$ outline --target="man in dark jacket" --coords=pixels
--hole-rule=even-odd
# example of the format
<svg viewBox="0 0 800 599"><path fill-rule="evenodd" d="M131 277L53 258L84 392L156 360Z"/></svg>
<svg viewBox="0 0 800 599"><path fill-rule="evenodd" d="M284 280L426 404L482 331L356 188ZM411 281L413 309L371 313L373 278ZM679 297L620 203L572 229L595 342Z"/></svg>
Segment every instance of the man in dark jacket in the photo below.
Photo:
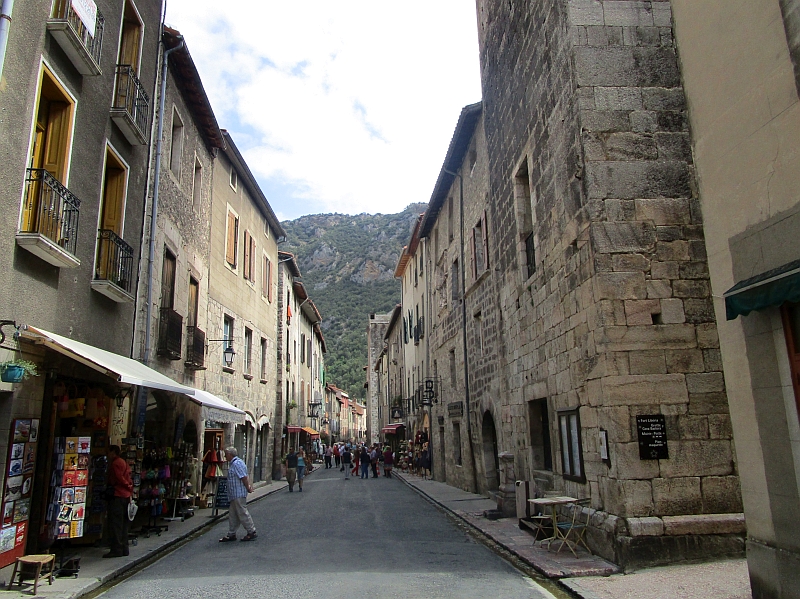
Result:
<svg viewBox="0 0 800 599"><path fill-rule="evenodd" d="M128 508L131 498L133 488L130 471L127 461L120 456L120 447L112 444L108 449L108 465L107 484L109 489L113 488L113 497L109 498L107 504L107 513L110 536L110 552L106 553L102 558L115 558L129 555L128 540L129 521L128 514Z"/></svg>
<svg viewBox="0 0 800 599"><path fill-rule="evenodd" d="M349 480L351 471L352 463L352 454L350 448L346 447L342 456L342 463L345 474L345 480Z"/></svg>

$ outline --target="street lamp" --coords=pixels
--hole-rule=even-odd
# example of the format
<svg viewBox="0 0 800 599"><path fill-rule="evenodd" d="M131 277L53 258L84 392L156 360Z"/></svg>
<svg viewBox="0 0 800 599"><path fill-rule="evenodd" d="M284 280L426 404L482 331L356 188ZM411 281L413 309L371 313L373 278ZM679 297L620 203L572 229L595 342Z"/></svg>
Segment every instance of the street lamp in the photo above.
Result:
<svg viewBox="0 0 800 599"><path fill-rule="evenodd" d="M223 357L226 364L229 369L233 362L235 356L235 352L232 345L228 345L223 352Z"/></svg>

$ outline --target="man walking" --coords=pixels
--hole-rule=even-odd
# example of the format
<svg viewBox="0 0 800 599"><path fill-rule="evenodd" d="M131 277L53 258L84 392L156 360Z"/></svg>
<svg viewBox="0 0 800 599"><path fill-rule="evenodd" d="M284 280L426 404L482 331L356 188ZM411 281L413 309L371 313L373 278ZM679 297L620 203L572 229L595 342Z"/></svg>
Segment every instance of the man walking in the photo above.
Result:
<svg viewBox="0 0 800 599"><path fill-rule="evenodd" d="M108 468L107 483L109 490L113 489L113 496L108 501L107 509L110 534L110 551L101 557L105 558L129 556L128 539L129 522L128 509L133 488L129 467L126 460L120 457L120 447L116 445L111 445L108 450Z"/></svg>
<svg viewBox="0 0 800 599"><path fill-rule="evenodd" d="M371 450L370 455L370 461L372 472L372 478L378 478L377 466L378 464L378 449L377 444L374 444Z"/></svg>
<svg viewBox="0 0 800 599"><path fill-rule="evenodd" d="M341 456L342 462L342 467L345 473L345 480L349 480L351 472L352 454L349 447L345 447L344 451Z"/></svg>
<svg viewBox="0 0 800 599"><path fill-rule="evenodd" d="M335 464L335 465L338 469L340 467L341 455L339 443L335 444L333 449L333 453Z"/></svg>
<svg viewBox="0 0 800 599"><path fill-rule="evenodd" d="M325 468L327 469L332 468L332 461L333 451L329 444L325 450L324 454Z"/></svg>
<svg viewBox="0 0 800 599"><path fill-rule="evenodd" d="M240 524L244 526L247 533L241 540L246 541L254 540L257 536L253 520L246 506L246 500L248 492L253 492L253 487L248 478L247 467L244 461L238 457L238 452L235 447L227 447L225 451L226 459L229 463L228 474L228 497L230 502L229 513L229 530L228 535L220 539L220 542L236 541L236 533Z"/></svg>

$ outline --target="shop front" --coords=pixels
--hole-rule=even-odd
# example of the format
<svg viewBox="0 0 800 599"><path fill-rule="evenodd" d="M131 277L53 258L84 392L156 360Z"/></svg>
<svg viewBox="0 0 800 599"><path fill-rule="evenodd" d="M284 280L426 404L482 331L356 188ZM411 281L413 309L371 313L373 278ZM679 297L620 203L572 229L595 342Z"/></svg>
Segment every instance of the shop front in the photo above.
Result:
<svg viewBox="0 0 800 599"><path fill-rule="evenodd" d="M130 464L139 511L131 529L152 524L159 517L187 510L198 484L197 461L198 439L202 437L203 414L207 407L195 393L205 393L178 383L131 359L29 326L20 337L20 348L37 359L41 375L15 385L10 396L13 417L8 428L8 451L3 469L2 522L0 529L0 567L13 563L16 557L32 553L56 552L97 544L106 537L105 520L106 455L109 445L120 445L122 457Z"/></svg>
<svg viewBox="0 0 800 599"><path fill-rule="evenodd" d="M404 423L394 423L384 426L381 430L381 432L384 436L384 445L388 445L392 450L393 452L397 452L400 448L401 443L405 441L406 436L405 435L406 428Z"/></svg>

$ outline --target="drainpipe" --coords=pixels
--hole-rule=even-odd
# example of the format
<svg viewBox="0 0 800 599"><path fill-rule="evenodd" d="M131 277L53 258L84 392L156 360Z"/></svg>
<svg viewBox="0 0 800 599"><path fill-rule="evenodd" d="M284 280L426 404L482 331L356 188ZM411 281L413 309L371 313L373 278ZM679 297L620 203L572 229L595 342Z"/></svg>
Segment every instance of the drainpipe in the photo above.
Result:
<svg viewBox="0 0 800 599"><path fill-rule="evenodd" d="M2 5L0 9L0 83L2 80L2 76L5 56L11 21L11 16L13 9L14 0L2 0Z"/></svg>
<svg viewBox="0 0 800 599"><path fill-rule="evenodd" d="M463 177L458 173L443 169L444 172L459 179L460 238L460 271L462 326L462 339L464 363L464 376L467 423L467 430L469 441L470 457L472 469L473 489L476 494L479 489L477 478L476 466L471 427L470 393L467 339L467 318L465 288L465 265L464 242L464 214Z"/></svg>

